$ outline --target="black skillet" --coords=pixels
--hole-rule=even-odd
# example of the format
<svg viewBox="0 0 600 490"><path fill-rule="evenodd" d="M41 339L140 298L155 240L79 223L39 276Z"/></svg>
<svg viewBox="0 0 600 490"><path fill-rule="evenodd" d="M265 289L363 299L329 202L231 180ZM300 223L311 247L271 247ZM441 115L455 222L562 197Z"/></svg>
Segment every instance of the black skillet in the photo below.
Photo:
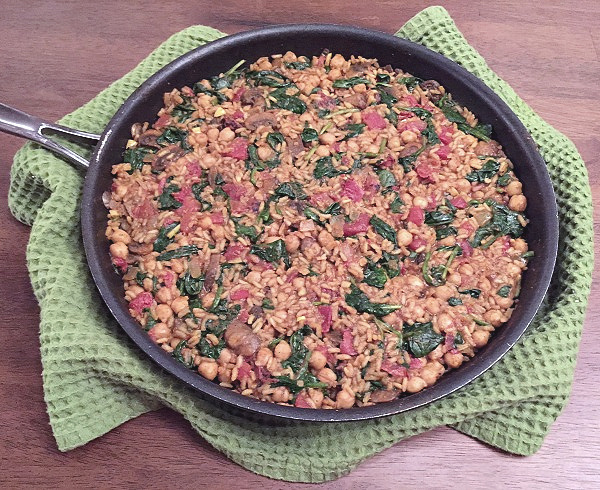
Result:
<svg viewBox="0 0 600 490"><path fill-rule="evenodd" d="M354 27L330 25L285 25L250 31L226 37L196 49L175 60L144 82L121 106L100 136L89 134L47 123L5 106L0 106L0 130L31 139L86 169L81 215L83 241L90 270L104 301L120 325L141 349L168 372L226 408L272 422L283 419L325 422L363 420L395 414L421 406L443 397L468 384L498 361L517 341L527 328L540 305L549 284L556 259L558 239L558 218L554 192L545 164L527 130L505 103L483 83L456 63L420 45L383 33ZM325 49L348 56L353 54L378 59L381 66L389 64L421 78L437 80L460 102L474 112L482 122L493 124L493 138L500 142L509 158L514 162L516 174L523 183L523 190L528 202L527 215L531 219L524 236L535 255L523 277L520 297L510 321L495 333L488 344L473 359L445 375L432 387L390 402L367 407L342 410L310 410L262 402L218 386L183 366L150 340L147 334L129 314L121 277L114 272L108 252L109 243L105 237L106 211L100 196L111 187L111 165L122 161L122 154L133 123L154 120L163 103L162 94L225 71L241 59L251 61L263 56L291 51L299 55L318 55ZM55 132L80 142L97 144L89 163L77 154L60 146L46 136L46 132Z"/></svg>

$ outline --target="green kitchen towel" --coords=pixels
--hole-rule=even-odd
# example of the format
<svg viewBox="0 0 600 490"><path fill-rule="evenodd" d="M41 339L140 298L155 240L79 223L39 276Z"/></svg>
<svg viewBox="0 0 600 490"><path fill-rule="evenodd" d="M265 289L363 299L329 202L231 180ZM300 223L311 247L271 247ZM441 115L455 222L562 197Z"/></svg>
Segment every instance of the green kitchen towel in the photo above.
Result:
<svg viewBox="0 0 600 490"><path fill-rule="evenodd" d="M430 7L411 19L396 35L418 42L459 62L499 94L520 117L539 146L556 189L560 215L560 237L559 256L551 288L542 307L526 334L500 362L470 385L445 398L420 409L378 420L338 424L293 424L282 427L264 425L226 413L198 397L194 391L162 371L131 342L110 315L99 296L87 268L80 237L79 202L83 179L81 173L47 151L28 143L15 155L8 203L15 217L32 227L26 258L35 294L41 306L40 336L44 391L50 421L59 449L65 451L80 446L138 415L165 405L183 414L199 434L234 461L255 473L291 481L319 482L340 477L366 458L408 437L444 424L512 453L526 455L535 452L568 399L591 280L593 254L591 197L585 166L572 142L537 116L487 64L466 41L443 7ZM87 104L61 119L61 124L99 133L125 98L148 77L171 60L196 47L225 35L209 27L193 26L171 37L130 73L107 88Z"/></svg>

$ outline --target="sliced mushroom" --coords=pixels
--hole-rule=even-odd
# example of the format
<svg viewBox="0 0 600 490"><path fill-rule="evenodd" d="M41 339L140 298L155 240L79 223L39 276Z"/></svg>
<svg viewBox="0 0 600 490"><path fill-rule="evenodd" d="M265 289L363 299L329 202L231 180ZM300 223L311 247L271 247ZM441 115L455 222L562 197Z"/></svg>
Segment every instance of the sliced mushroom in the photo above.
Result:
<svg viewBox="0 0 600 490"><path fill-rule="evenodd" d="M304 145L300 136L294 137L285 137L286 142L289 150L291 154L294 158L300 153L304 150Z"/></svg>
<svg viewBox="0 0 600 490"><path fill-rule="evenodd" d="M254 316L256 319L261 318L262 318L264 314L264 309L260 306L256 305L252 307L251 307L249 311L249 314Z"/></svg>
<svg viewBox="0 0 600 490"><path fill-rule="evenodd" d="M261 343L260 338L252 330L249 326L244 324L236 319L228 326L225 332L224 337L228 347L232 349L237 354L246 357L254 355L259 348Z"/></svg>
<svg viewBox="0 0 600 490"><path fill-rule="evenodd" d="M153 129L149 129L140 135L138 139L138 143L143 146L148 146L158 148L161 146L157 143L157 139L161 134L160 130Z"/></svg>
<svg viewBox="0 0 600 490"><path fill-rule="evenodd" d="M270 112L256 112L248 117L244 122L245 127L251 130L257 130L259 127L264 126L277 127L278 123L276 116Z"/></svg>
<svg viewBox="0 0 600 490"><path fill-rule="evenodd" d="M141 255L145 255L151 253L153 249L153 244L151 243L143 243L131 242L128 246L130 252L136 254Z"/></svg>
<svg viewBox="0 0 600 490"><path fill-rule="evenodd" d="M356 75L363 74L368 71L371 67L372 66L372 62L368 61L358 61L350 66L348 73L350 75Z"/></svg>
<svg viewBox="0 0 600 490"><path fill-rule="evenodd" d="M180 158L185 155L185 151L178 145L174 144L166 147L161 150L159 150L151 164L152 170L159 172L165 170L166 167Z"/></svg>
<svg viewBox="0 0 600 490"><path fill-rule="evenodd" d="M479 156L486 156L501 157L505 156L505 155L499 143L492 141L487 142L483 141L479 141L476 146L474 150L475 154Z"/></svg>
<svg viewBox="0 0 600 490"><path fill-rule="evenodd" d="M412 155L418 151L421 147L421 146L417 144L411 143L412 144L407 144L398 154L400 158L404 158Z"/></svg>
<svg viewBox="0 0 600 490"><path fill-rule="evenodd" d="M371 393L370 400L376 403L392 401L398 397L399 393L397 390L377 390Z"/></svg>
<svg viewBox="0 0 600 490"><path fill-rule="evenodd" d="M204 291L210 291L215 282L219 270L220 258L220 254L212 254L209 259L205 275L204 286Z"/></svg>
<svg viewBox="0 0 600 490"><path fill-rule="evenodd" d="M368 104L368 96L364 93L356 93L344 99L344 100L354 106L360 109L365 109Z"/></svg>
<svg viewBox="0 0 600 490"><path fill-rule="evenodd" d="M254 105L259 105L264 103L264 98L262 94L262 90L256 86L255 88L251 88L247 90L242 94L240 99L243 104Z"/></svg>

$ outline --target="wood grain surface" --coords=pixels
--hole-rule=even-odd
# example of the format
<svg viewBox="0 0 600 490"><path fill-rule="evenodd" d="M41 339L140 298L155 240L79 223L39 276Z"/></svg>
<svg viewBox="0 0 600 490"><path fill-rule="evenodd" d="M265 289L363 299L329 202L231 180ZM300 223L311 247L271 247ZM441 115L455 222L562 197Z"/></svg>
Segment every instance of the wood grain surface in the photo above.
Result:
<svg viewBox="0 0 600 490"><path fill-rule="evenodd" d="M0 133L0 258L1 262L0 303L0 487L115 487L308 488L313 486L278 482L256 475L231 462L196 435L181 416L167 409L139 417L81 448L62 454L56 448L44 406L38 336L39 311L31 289L24 260L29 229L10 216L6 200L12 157L23 141ZM392 33L427 4L413 1L374 0L357 3L340 0L292 0L285 2L222 0L218 2L179 1L32 1L2 0L0 7L0 101L53 121L84 103L131 69L168 36L192 24L206 24L231 33L271 24L309 22L327 22L359 25ZM600 155L600 3L596 0L525 2L502 0L491 2L473 0L469 2L452 1L444 4L468 40L539 114L574 141L586 162L594 194L596 230L599 222ZM363 463L346 477L319 487L336 489L357 488L430 488L451 487L474 488L600 488L600 384L597 379L599 360L600 284L596 273L570 401L538 453L527 458L507 455L447 428L441 428L400 443Z"/></svg>

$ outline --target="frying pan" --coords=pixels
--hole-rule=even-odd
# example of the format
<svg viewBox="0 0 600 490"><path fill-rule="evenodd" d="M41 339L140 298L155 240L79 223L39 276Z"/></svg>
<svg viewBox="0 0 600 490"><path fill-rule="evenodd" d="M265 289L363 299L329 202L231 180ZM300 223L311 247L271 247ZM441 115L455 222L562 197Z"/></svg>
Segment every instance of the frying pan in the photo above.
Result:
<svg viewBox="0 0 600 490"><path fill-rule="evenodd" d="M384 33L348 26L314 24L277 26L232 35L198 48L173 61L143 83L120 107L101 135L93 135L46 122L6 106L0 106L0 130L30 139L64 157L86 171L81 209L82 236L89 268L102 297L114 317L135 343L162 368L197 390L199 395L208 398L229 409L272 422L285 422L281 419L322 422L351 421L376 418L410 410L446 396L474 380L500 359L524 333L540 305L549 285L556 258L558 242L558 215L553 189L545 164L527 130L504 102L481 81L454 62L422 46ZM521 293L510 321L499 329L473 359L441 377L437 383L416 394L368 407L339 410L310 410L259 401L218 386L183 366L150 340L147 334L131 316L124 298L122 278L114 272L108 250L110 245L105 235L106 211L101 198L102 193L110 188L112 183L111 166L122 161L122 154L133 123L154 120L163 103L162 94L226 71L240 59L252 61L260 57L292 51L299 55L319 55L325 48L348 57L353 54L378 59L381 66L389 64L421 78L438 80L461 103L475 113L481 121L493 125L493 137L502 145L507 155L515 164L515 173L523 184L523 191L528 201L527 215L531 219L524 236L535 255L523 277ZM96 144L90 162L47 137L53 132L82 143Z"/></svg>

